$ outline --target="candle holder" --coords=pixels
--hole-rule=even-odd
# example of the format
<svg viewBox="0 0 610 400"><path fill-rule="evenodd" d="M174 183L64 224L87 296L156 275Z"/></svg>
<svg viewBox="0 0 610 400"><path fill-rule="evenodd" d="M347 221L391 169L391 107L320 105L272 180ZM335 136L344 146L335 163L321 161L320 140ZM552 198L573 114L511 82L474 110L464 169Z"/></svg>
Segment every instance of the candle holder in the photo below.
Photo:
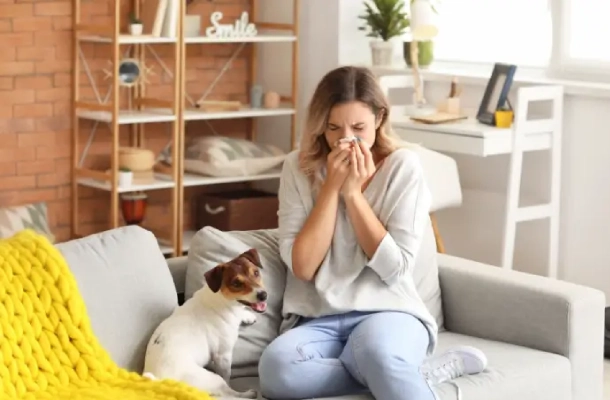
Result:
<svg viewBox="0 0 610 400"><path fill-rule="evenodd" d="M145 217L147 205L147 195L142 192L140 193L129 193L121 195L121 208L124 221L128 225L136 225L141 223Z"/></svg>

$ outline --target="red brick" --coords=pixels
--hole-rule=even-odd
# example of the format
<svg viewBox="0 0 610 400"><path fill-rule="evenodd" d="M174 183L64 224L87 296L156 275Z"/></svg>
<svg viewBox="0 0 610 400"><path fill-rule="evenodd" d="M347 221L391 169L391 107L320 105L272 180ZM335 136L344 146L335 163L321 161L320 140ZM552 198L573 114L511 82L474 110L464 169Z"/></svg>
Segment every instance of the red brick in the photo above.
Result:
<svg viewBox="0 0 610 400"><path fill-rule="evenodd" d="M51 76L22 76L15 78L15 89L33 89L35 90L46 89L53 87L53 81Z"/></svg>
<svg viewBox="0 0 610 400"><path fill-rule="evenodd" d="M71 61L67 60L55 60L53 61L49 61L37 62L35 66L35 70L37 74L53 73L69 71L71 68Z"/></svg>
<svg viewBox="0 0 610 400"><path fill-rule="evenodd" d="M27 46L28 47L17 47L17 61L51 61L55 60L55 47L41 47L35 46L31 47Z"/></svg>
<svg viewBox="0 0 610 400"><path fill-rule="evenodd" d="M0 76L5 76L26 75L34 73L34 62L4 62L0 64Z"/></svg>
<svg viewBox="0 0 610 400"><path fill-rule="evenodd" d="M48 89L40 90L36 92L36 102L54 102L65 99L69 99L71 92L65 88L54 88Z"/></svg>
<svg viewBox="0 0 610 400"><path fill-rule="evenodd" d="M14 79L11 77L0 77L0 90L12 90L14 87Z"/></svg>
<svg viewBox="0 0 610 400"><path fill-rule="evenodd" d="M18 89L11 92L10 96L0 96L0 106L18 104L27 104L34 103L35 99L35 91L33 90L22 89Z"/></svg>
<svg viewBox="0 0 610 400"><path fill-rule="evenodd" d="M55 169L55 163L51 160L39 160L35 161L21 162L17 163L17 175L30 175L54 173Z"/></svg>
<svg viewBox="0 0 610 400"><path fill-rule="evenodd" d="M0 45L3 48L7 47L11 47L30 46L34 44L34 34L31 32L20 32L16 33L0 33Z"/></svg>
<svg viewBox="0 0 610 400"><path fill-rule="evenodd" d="M27 117L31 118L40 117L47 117L53 115L53 108L51 104L35 104L23 105L17 104L19 105L14 105L13 112L14 116L18 118L23 118Z"/></svg>
<svg viewBox="0 0 610 400"><path fill-rule="evenodd" d="M46 31L51 30L53 26L53 21L51 17L33 17L28 17L14 18L12 26L14 32L25 32Z"/></svg>
<svg viewBox="0 0 610 400"><path fill-rule="evenodd" d="M57 16L53 18L53 29L56 30L71 30L73 26L72 16Z"/></svg>
<svg viewBox="0 0 610 400"><path fill-rule="evenodd" d="M28 204L38 202L47 202L55 200L57 197L57 188L46 188L44 189L23 190L19 192L20 204Z"/></svg>
<svg viewBox="0 0 610 400"><path fill-rule="evenodd" d="M42 146L54 146L56 141L56 136L54 132L47 132L43 133L23 133L19 135L18 142L19 147Z"/></svg>
<svg viewBox="0 0 610 400"><path fill-rule="evenodd" d="M39 3L35 4L34 13L35 15L54 16L65 16L70 15L72 10L72 6L71 2L65 1L57 2Z"/></svg>
<svg viewBox="0 0 610 400"><path fill-rule="evenodd" d="M15 175L16 173L16 163L12 162L6 162L0 161L0 177L2 176L6 176Z"/></svg>
<svg viewBox="0 0 610 400"><path fill-rule="evenodd" d="M32 4L0 4L0 15L4 18L27 17L32 15L34 9Z"/></svg>
<svg viewBox="0 0 610 400"><path fill-rule="evenodd" d="M0 187L4 190L18 190L32 188L36 187L36 178L33 174L32 176L12 176L0 177Z"/></svg>
<svg viewBox="0 0 610 400"><path fill-rule="evenodd" d="M72 83L72 75L68 73L55 73L54 76L53 81L53 85L56 87L70 87Z"/></svg>

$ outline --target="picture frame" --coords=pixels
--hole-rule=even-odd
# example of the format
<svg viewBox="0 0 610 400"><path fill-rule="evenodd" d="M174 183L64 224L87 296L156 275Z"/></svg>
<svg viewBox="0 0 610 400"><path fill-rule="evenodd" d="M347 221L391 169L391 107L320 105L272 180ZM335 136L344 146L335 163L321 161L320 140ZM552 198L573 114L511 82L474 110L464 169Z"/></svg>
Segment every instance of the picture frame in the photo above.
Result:
<svg viewBox="0 0 610 400"><path fill-rule="evenodd" d="M505 103L508 99L508 95L513 82L514 77L517 67L516 65L500 63L495 63L477 114L476 119L483 124L495 126L495 111Z"/></svg>

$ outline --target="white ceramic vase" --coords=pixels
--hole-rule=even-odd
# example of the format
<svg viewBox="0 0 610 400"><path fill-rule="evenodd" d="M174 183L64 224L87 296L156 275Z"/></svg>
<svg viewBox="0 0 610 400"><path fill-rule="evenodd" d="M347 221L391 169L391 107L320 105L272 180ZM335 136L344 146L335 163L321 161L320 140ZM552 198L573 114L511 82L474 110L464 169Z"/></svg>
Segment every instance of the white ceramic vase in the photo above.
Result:
<svg viewBox="0 0 610 400"><path fill-rule="evenodd" d="M143 25L141 24L130 24L130 34L134 36L137 36L142 34L143 30Z"/></svg>
<svg viewBox="0 0 610 400"><path fill-rule="evenodd" d="M380 41L371 41L370 44L372 55L372 62L373 66L388 66L392 65L393 58L394 52L394 44L390 41Z"/></svg>
<svg viewBox="0 0 610 400"><path fill-rule="evenodd" d="M131 171L119 171L118 174L118 186L121 187L128 187L132 185L133 181L133 172Z"/></svg>

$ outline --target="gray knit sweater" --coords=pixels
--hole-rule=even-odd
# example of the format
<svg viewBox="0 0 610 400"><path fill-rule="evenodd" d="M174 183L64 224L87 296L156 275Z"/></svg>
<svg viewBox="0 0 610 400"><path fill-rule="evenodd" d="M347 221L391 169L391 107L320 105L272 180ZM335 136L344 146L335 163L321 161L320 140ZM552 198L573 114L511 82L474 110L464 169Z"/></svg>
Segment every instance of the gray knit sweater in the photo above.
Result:
<svg viewBox="0 0 610 400"><path fill-rule="evenodd" d="M289 272L283 302L283 313L285 320L281 327L282 332L294 326L299 316L315 317L352 311L398 310L412 314L423 322L430 334L429 355L433 352L437 342L438 326L418 294L412 276L414 265L429 217L431 198L417 154L406 148L401 148L389 155L379 169L364 192L365 197L388 232L372 257L368 258L358 243L343 202L339 202L339 209L332 243L313 281L307 282L300 280ZM288 268L292 270L292 249L295 238L312 210L315 201L308 178L298 169L298 150L289 154L284 164L280 182L279 197L279 242L281 257Z"/></svg>

